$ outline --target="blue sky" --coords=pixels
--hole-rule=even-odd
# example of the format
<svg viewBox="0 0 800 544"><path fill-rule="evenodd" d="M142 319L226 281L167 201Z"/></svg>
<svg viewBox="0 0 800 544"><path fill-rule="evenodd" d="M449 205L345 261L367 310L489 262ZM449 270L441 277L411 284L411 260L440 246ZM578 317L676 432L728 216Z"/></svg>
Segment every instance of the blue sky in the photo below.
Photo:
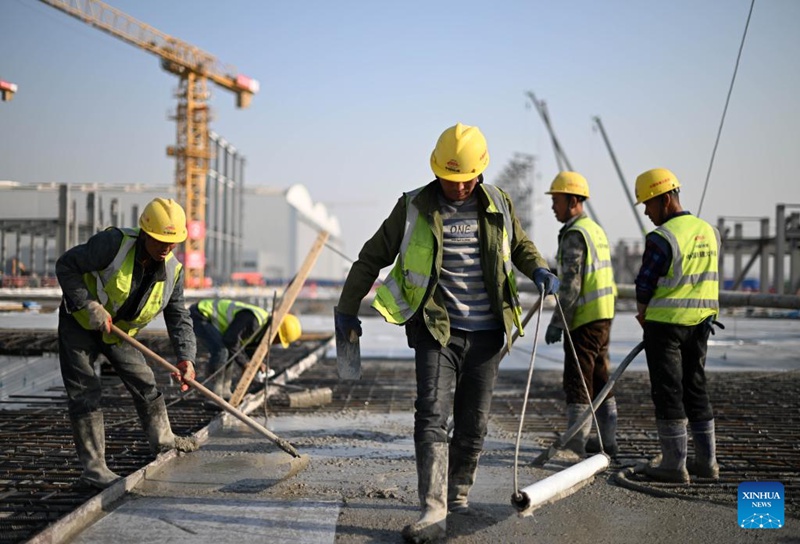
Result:
<svg viewBox="0 0 800 544"><path fill-rule="evenodd" d="M547 133L524 93L531 90L546 103L559 138L574 168L589 179L593 208L611 240L639 238L637 225L601 137L593 128L592 116L600 116L630 186L638 173L658 165L672 169L683 183L683 206L696 213L751 0L438 2L205 0L112 0L111 5L157 29L203 49L260 81L261 89L249 109L237 110L231 93L212 86L213 128L247 156L247 185L303 185L340 220L347 253L353 257L391 209L400 194L432 180L428 159L440 132L457 121L479 126L488 139L491 161L486 178L490 183L515 152L537 156L536 201L532 238L548 257L554 254L558 227L543 193L558 170ZM157 58L34 0L4 0L0 4L0 78L19 84L14 101L0 104L0 179L33 182L172 183L175 163L164 152L175 140L175 125L167 117L175 107L176 77L161 70ZM793 0L757 0L701 216L715 224L718 216L769 216L774 230L775 203L800 204L800 59L800 2Z"/></svg>

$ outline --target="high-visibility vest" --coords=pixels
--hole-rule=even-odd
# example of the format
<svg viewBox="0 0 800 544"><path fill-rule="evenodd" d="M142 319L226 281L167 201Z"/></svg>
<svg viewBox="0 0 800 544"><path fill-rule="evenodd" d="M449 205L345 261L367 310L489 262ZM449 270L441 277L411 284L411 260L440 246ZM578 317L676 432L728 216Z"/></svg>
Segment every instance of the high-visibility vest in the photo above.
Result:
<svg viewBox="0 0 800 544"><path fill-rule="evenodd" d="M585 324L602 319L610 319L614 318L616 292L612 268L610 248L604 231L596 222L587 217L581 217L570 226L565 233L573 231L578 232L583 236L587 249L584 264L584 273L581 284L581 289L572 321L569 325L569 330L573 330ZM563 266L561 251L559 246L557 260L560 270Z"/></svg>
<svg viewBox="0 0 800 544"><path fill-rule="evenodd" d="M698 324L708 317L717 315L719 309L718 298L719 288L718 265L720 238L718 230L706 222L694 216L686 214L672 218L653 231L668 240L672 253L672 260L667 275L660 278L653 296L646 309L645 320L689 326Z"/></svg>
<svg viewBox="0 0 800 544"><path fill-rule="evenodd" d="M417 207L411 202L425 187L406 193L406 214L405 229L397 259L385 282L378 288L372 305L384 318L387 322L400 325L408 321L417 311L423 303L433 275L432 271L436 245L434 233L426 218L421 216ZM495 186L480 183L475 190L483 190L489 201L488 213L502 213L504 218L501 249L504 274L510 291L514 322L520 332L521 337L524 333L521 323L521 310L515 276L512 266L510 246L510 234L513 230L513 219L504 197Z"/></svg>
<svg viewBox="0 0 800 544"><path fill-rule="evenodd" d="M92 297L100 302L113 318L130 296L137 241L140 229L120 228L123 234L123 238L115 258L104 270L85 273L83 279ZM171 251L164 260L166 275L165 281L156 281L147 300L138 315L129 321L115 321L115 325L132 337L157 316L167 306L172 294L182 265ZM83 328L90 330L88 309L84 308L73 313L74 317ZM114 335L103 333L103 342L110 344L121 343L120 339Z"/></svg>
<svg viewBox="0 0 800 544"><path fill-rule="evenodd" d="M225 333L236 316L239 312L244 310L252 312L256 318L260 329L266 324L270 316L269 312L258 306L228 299L202 299L197 304L198 311L210 321L221 333Z"/></svg>

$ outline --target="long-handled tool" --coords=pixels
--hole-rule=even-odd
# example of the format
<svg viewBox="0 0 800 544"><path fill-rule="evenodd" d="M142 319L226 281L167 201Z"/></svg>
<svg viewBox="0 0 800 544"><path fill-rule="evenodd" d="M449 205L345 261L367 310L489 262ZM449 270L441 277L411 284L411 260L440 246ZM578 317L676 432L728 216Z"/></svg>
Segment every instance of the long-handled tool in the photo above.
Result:
<svg viewBox="0 0 800 544"><path fill-rule="evenodd" d="M185 382L213 401L226 411L256 431L268 438L284 451L296 458L302 457L290 443L282 439L211 391L194 379L187 379ZM173 373L180 373L179 369L116 326L112 324L111 329L113 333L125 342L131 345L167 370Z"/></svg>
<svg viewBox="0 0 800 544"><path fill-rule="evenodd" d="M519 512L523 516L530 515L534 509L540 506L567 496L589 481L594 475L607 469L611 458L601 453L586 459L562 471L522 489L517 485L517 473L519 444L521 437L526 406L531 383L538 340L538 332L541 319L541 312L539 312L526 389L520 417L520 422L515 453L514 470L514 492L511 498L511 503ZM574 360L577 366L578 361L568 329L566 332L566 340L572 348ZM554 295L558 309L564 319L563 310L557 296ZM584 380L584 387L588 394L588 387Z"/></svg>
<svg viewBox="0 0 800 544"><path fill-rule="evenodd" d="M639 342L631 351L618 366L610 377L607 383L596 396L592 402L592 406L588 408L578 417L577 421L550 446L532 461L532 465L537 466L542 466L548 461L574 437L587 419L591 417L593 412L600 406L614 386L617 380L627 367L644 348L643 342Z"/></svg>

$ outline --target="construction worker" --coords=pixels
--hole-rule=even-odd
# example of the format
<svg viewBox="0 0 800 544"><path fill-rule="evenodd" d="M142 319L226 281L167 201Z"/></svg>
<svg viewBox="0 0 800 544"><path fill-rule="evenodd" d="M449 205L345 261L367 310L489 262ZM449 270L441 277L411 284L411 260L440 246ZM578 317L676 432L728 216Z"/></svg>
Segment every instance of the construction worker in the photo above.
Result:
<svg viewBox="0 0 800 544"><path fill-rule="evenodd" d="M557 220L565 225L559 230L557 257L560 286L558 296L565 318L556 308L545 335L546 344L561 342L563 330L568 330L572 343L564 342L565 359L564 363L563 384L567 405L567 425L570 429L590 406L594 397L608 382L610 365L608 352L611 326L614 315L615 289L609 244L604 230L584 213L584 201L590 197L587 180L580 173L563 171L556 176L546 194L551 195L552 209ZM618 451L616 440L617 406L612 392L597 409L596 413L603 450L614 457ZM587 442L593 418L588 418L564 448L581 457L588 451L599 452L600 441Z"/></svg>
<svg viewBox="0 0 800 544"><path fill-rule="evenodd" d="M111 323L133 336L162 312L177 357L182 391L189 388L185 380L195 378L196 341L184 300L184 271L171 250L187 238L186 216L181 206L172 199L156 198L145 207L140 217L138 229L110 228L94 235L85 243L69 249L56 262L56 274L64 295L59 310L59 355L62 376L68 398L68 409L78 456L83 468L80 482L99 488L108 487L120 478L106 466L104 421L101 406L101 380L93 368L98 356L104 355L131 394L151 450L155 454L172 449L191 452L198 447L193 438L176 436L172 433L163 394L157 389L153 372L140 352L111 333Z"/></svg>
<svg viewBox="0 0 800 544"><path fill-rule="evenodd" d="M415 349L416 389L414 437L421 516L403 529L403 537L410 542L430 542L445 536L447 512L468 513L468 494L474 482L488 422L490 404L504 342L514 326L521 327L521 313L512 263L547 294L557 292L558 280L518 222L509 196L497 187L484 183L483 173L490 161L486 141L479 128L458 123L442 132L429 160L436 180L402 195L381 227L363 247L346 280L337 307L336 334L349 339L352 331L361 336L361 326L357 315L361 301L368 293L382 268L397 262L371 304L390 324L405 325L409 346ZM454 428L449 444L447 430L452 407Z"/></svg>
<svg viewBox="0 0 800 544"><path fill-rule="evenodd" d="M644 341L661 452L661 459L645 466L644 473L655 481L689 483L691 473L699 477L717 479L719 472L716 456L714 416L706 388L705 364L708 338L718 313L718 266L720 235L715 227L683 210L679 195L680 182L672 172L662 167L644 172L637 177L635 185L637 204L644 203L644 212L657 228L647 235L641 268L635 281L638 314L637 318L644 330ZM696 457L687 464L687 421L693 437Z"/></svg>
<svg viewBox="0 0 800 544"><path fill-rule="evenodd" d="M234 369L233 364L226 364L230 356L242 369L251 361L244 349L249 346L258 345L269 327L270 312L260 307L230 299L203 299L190 306L189 311L197 338L204 343L210 353L209 370L212 374L216 374L212 387L213 392L227 401L231 398ZM287 314L282 321L275 340L285 348L298 339L302 333L299 319L291 314ZM270 369L272 376L275 372Z"/></svg>

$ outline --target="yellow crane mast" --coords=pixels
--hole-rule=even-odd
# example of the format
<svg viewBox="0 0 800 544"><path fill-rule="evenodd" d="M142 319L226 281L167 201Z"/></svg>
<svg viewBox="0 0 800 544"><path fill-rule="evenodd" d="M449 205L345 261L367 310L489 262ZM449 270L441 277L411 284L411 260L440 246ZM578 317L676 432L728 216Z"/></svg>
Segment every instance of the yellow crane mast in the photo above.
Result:
<svg viewBox="0 0 800 544"><path fill-rule="evenodd" d="M176 157L176 184L178 199L186 209L189 237L185 244L184 268L187 288L205 287L205 243L206 181L212 152L208 139L209 133L208 80L236 94L237 107L246 109L259 89L258 81L238 73L235 67L222 64L212 55L190 44L166 34L98 0L40 0L40 1L124 41L160 57L162 68L180 78L177 95L178 105L174 116L177 126L177 145L167 147L167 155Z"/></svg>

